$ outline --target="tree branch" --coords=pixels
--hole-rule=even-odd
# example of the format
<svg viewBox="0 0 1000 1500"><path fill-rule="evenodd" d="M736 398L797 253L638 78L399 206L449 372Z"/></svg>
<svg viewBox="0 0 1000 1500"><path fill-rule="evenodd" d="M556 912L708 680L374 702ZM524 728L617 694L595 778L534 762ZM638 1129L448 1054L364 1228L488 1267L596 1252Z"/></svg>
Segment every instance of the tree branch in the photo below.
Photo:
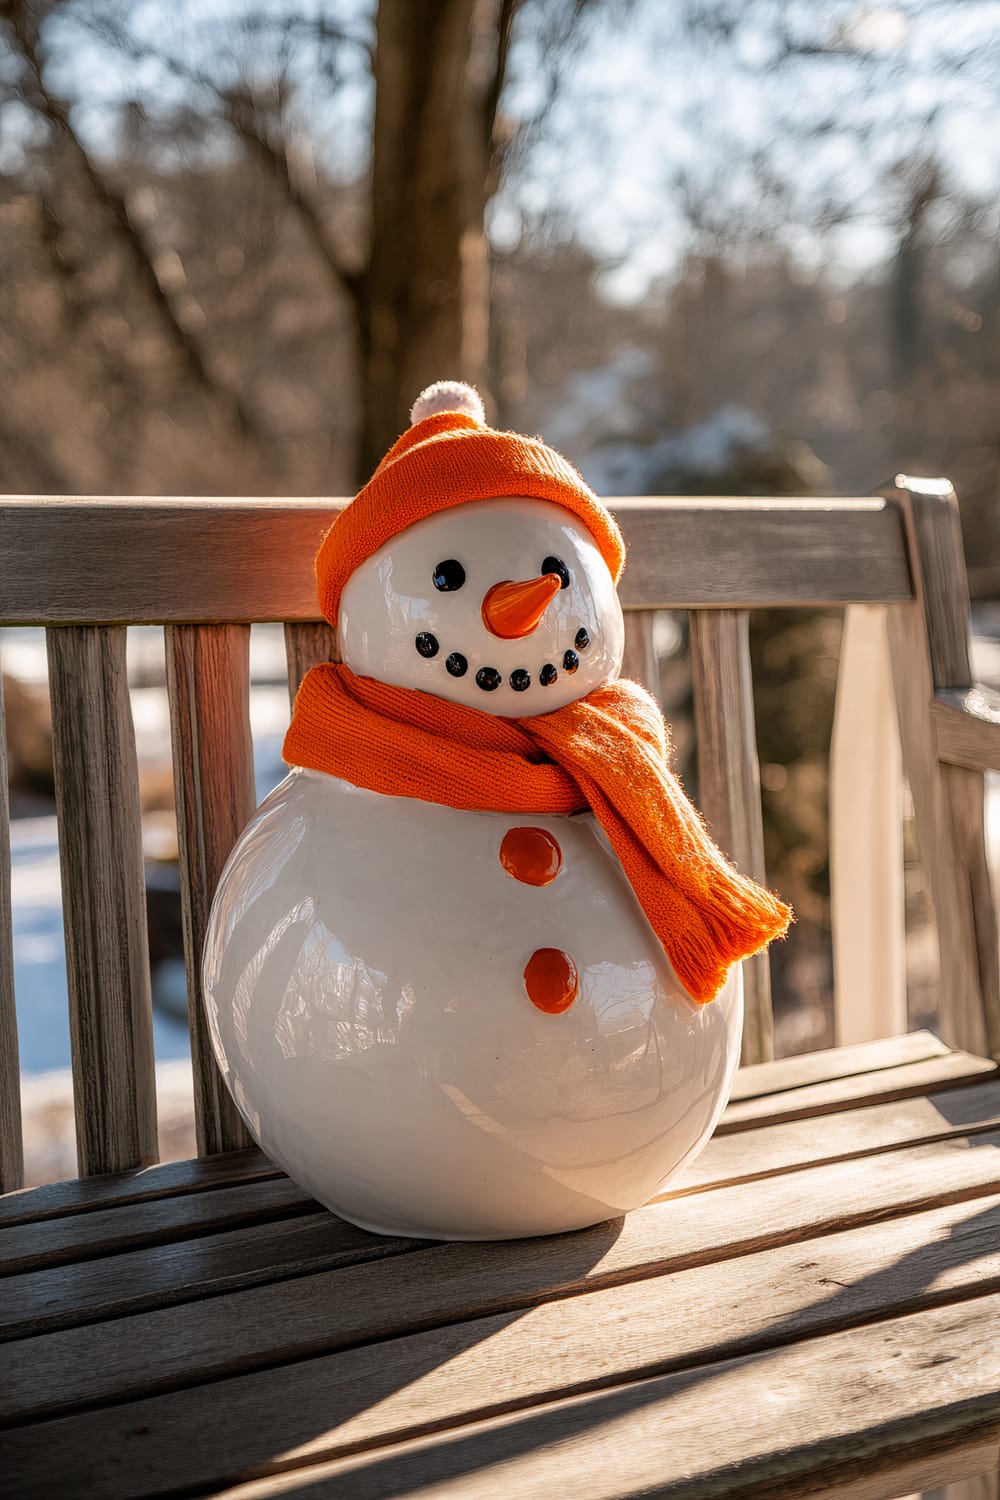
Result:
<svg viewBox="0 0 1000 1500"><path fill-rule="evenodd" d="M497 29L498 41L496 53L496 63L485 106L485 121L486 141L492 155L502 150L503 143L497 140L497 129L500 101L505 83L514 22L523 0L501 0L497 18Z"/></svg>
<svg viewBox="0 0 1000 1500"><path fill-rule="evenodd" d="M202 346L185 325L175 297L162 285L143 235L130 216L124 194L101 173L72 125L68 105L50 92L44 81L38 50L37 26L23 0L6 0L0 13L6 20L34 89L35 106L67 143L96 204L132 268L173 347L195 384L212 396L242 437L262 442L265 436L239 395L223 384L212 371Z"/></svg>
<svg viewBox="0 0 1000 1500"><path fill-rule="evenodd" d="M175 77L213 95L225 120L238 136L250 155L254 156L282 191L289 205L299 218L305 234L322 261L330 281L338 293L346 293L360 321L365 293L365 274L348 269L332 244L316 207L295 182L284 145L276 146L260 128L251 98L243 91L222 89L211 77L159 48L140 46L120 26L106 18L87 18L82 24L135 63L153 57ZM371 56L371 49L358 38L318 22L308 24L322 36L365 47ZM260 25L261 18L250 18Z"/></svg>
<svg viewBox="0 0 1000 1500"><path fill-rule="evenodd" d="M289 205L298 217L306 236L318 254L336 291L347 294L358 317L362 316L366 281L364 273L348 271L330 243L325 227L315 205L296 183L291 170L285 145L276 145L260 127L256 118L252 102L245 94L233 92L219 95L226 119L250 154L254 156L281 190Z"/></svg>

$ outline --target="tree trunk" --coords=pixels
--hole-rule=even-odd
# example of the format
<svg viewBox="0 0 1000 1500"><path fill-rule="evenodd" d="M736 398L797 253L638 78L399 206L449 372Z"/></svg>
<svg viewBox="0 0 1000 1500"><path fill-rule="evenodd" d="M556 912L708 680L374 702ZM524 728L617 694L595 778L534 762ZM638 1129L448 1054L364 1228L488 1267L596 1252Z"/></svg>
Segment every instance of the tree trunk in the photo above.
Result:
<svg viewBox="0 0 1000 1500"><path fill-rule="evenodd" d="M364 482L397 436L409 425L408 407L423 387L437 379L460 378L482 387L487 373L489 308L488 253L483 223L490 163L491 113L498 70L499 0L380 0L377 19L376 94L371 204L371 258L363 284L360 311L363 416L358 458L359 478Z"/></svg>

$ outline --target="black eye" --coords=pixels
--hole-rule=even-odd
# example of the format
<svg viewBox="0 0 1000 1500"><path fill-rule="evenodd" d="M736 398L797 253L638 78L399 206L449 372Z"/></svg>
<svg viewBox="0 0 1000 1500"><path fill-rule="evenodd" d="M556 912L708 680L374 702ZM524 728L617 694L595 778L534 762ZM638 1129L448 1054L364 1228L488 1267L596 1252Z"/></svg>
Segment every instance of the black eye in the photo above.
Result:
<svg viewBox="0 0 1000 1500"><path fill-rule="evenodd" d="M544 559L541 568L542 575L553 574L559 575L561 589L569 588L570 583L570 574L565 564L558 557L549 556Z"/></svg>
<svg viewBox="0 0 1000 1500"><path fill-rule="evenodd" d="M457 591L463 586L466 580L466 573L461 563L454 559L450 559L440 562L435 568L433 576L433 582L436 589L445 592Z"/></svg>

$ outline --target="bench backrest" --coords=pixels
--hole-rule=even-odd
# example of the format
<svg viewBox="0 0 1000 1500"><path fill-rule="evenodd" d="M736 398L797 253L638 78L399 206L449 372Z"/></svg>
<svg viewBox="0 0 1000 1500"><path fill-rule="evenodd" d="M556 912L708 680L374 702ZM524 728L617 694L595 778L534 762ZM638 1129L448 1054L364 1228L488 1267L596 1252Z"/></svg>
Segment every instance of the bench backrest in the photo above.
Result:
<svg viewBox="0 0 1000 1500"><path fill-rule="evenodd" d="M312 500L129 499L20 497L0 500L0 623L46 627L69 995L79 1170L84 1175L149 1163L157 1158L153 1049L137 768L125 663L126 626L139 623L163 624L165 632L199 1155L245 1146L248 1138L214 1063L201 1003L199 963L212 891L232 846L255 803L249 712L249 634L251 622L284 621L291 693L310 666L333 655L332 630L317 618L311 560L339 502ZM941 482L900 482L879 497L821 500L647 498L612 502L630 549L621 592L628 625L626 673L649 681L651 612L663 608L689 610L701 806L720 843L741 868L762 879L765 873L748 636L748 610L762 606L885 606L904 758L931 884L942 954L941 1024L948 1040L977 1050L1000 1049L1000 1010L995 921L983 840L983 768L997 759L989 729L968 732L968 599L955 498ZM11 939L8 807L0 736L0 1190L19 1185L21 1150ZM768 960L761 956L746 965L745 1061L772 1055Z"/></svg>

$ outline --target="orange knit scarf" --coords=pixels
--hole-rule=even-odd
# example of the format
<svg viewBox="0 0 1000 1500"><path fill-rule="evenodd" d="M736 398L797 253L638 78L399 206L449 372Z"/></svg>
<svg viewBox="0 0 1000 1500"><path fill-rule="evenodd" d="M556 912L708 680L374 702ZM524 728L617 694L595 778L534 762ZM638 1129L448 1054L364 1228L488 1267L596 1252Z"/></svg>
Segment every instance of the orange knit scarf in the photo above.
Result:
<svg viewBox="0 0 1000 1500"><path fill-rule="evenodd" d="M342 665L324 664L307 673L297 696L282 755L287 763L325 772L379 793L414 798L456 808L508 813L571 814L590 808L606 832L639 901L683 986L701 1004L715 998L731 965L785 933L792 916L786 904L729 866L668 766L667 728L656 702L636 683L620 680L546 715L509 720L418 692L358 677Z"/></svg>

